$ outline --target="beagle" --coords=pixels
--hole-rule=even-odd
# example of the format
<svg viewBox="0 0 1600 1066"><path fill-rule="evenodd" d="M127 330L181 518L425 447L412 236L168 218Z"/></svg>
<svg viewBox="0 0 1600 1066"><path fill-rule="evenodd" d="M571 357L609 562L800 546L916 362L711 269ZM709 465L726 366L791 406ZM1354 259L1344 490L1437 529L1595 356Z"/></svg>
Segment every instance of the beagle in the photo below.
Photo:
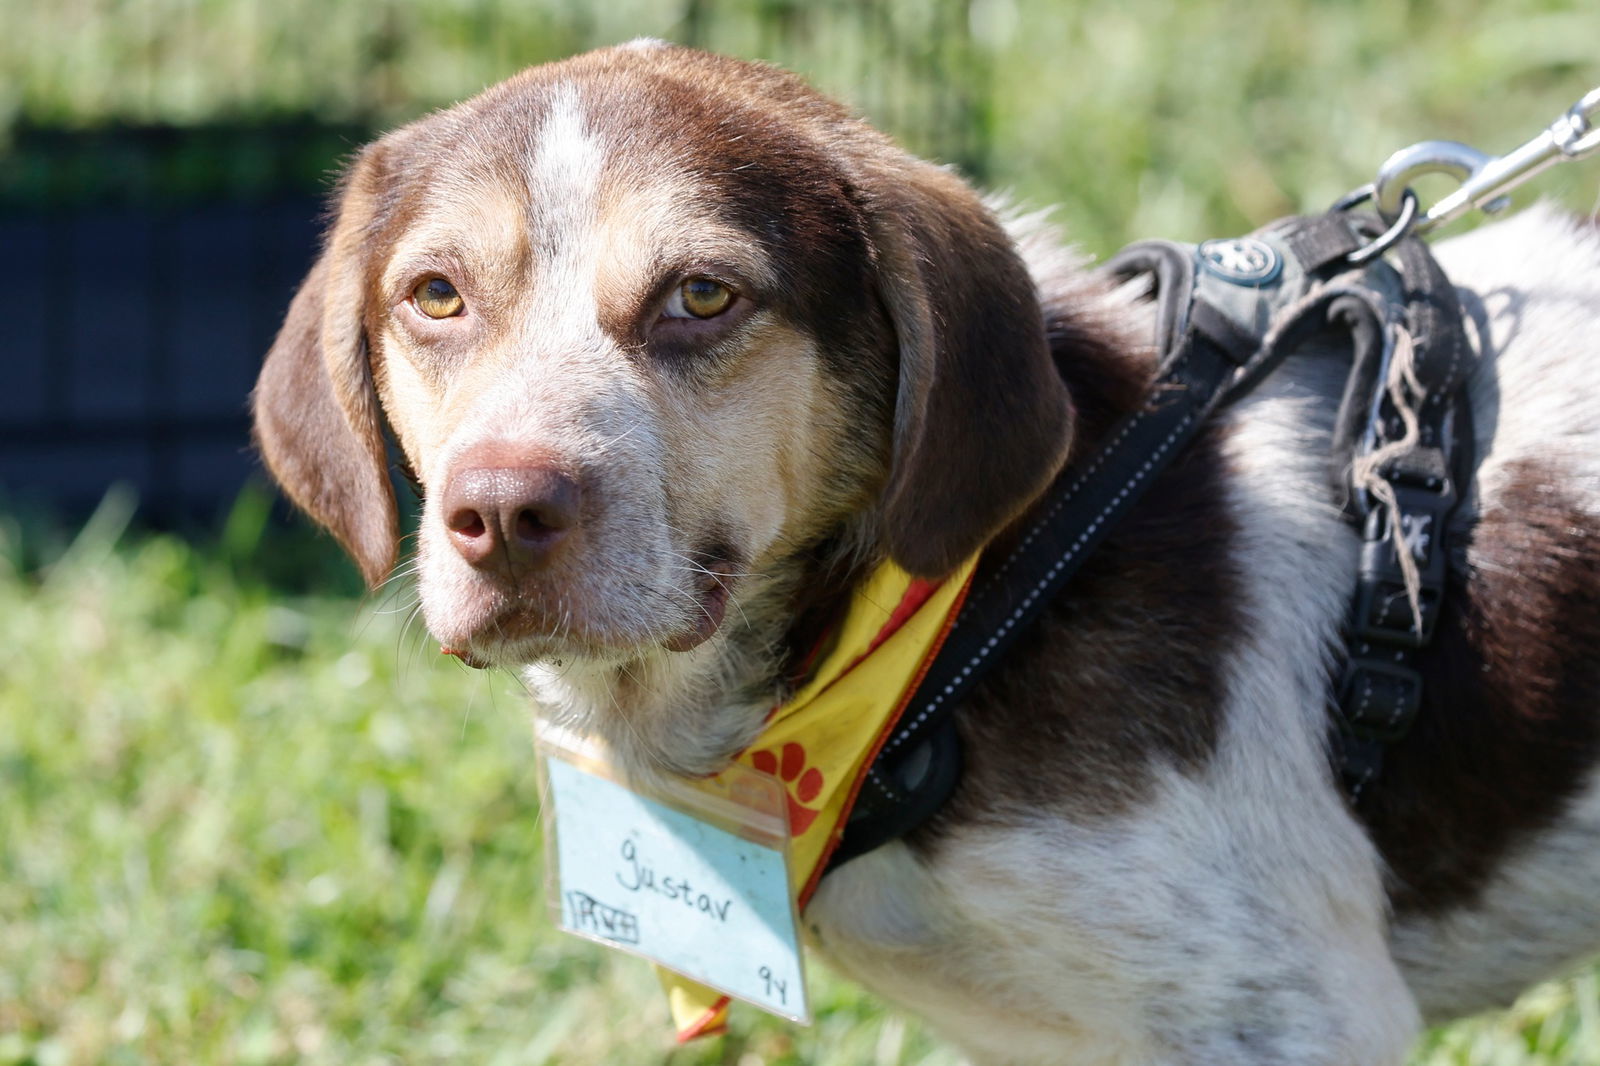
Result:
<svg viewBox="0 0 1600 1066"><path fill-rule="evenodd" d="M1137 403L1154 367L1140 301L1094 275L1036 219L1001 217L950 171L917 160L792 76L763 66L645 41L528 70L469 101L390 133L360 152L342 181L325 247L293 301L253 397L260 452L290 497L336 536L373 584L395 564L399 540L385 428L425 492L415 567L428 628L467 660L522 670L545 711L601 737L638 772L705 775L750 743L852 587L882 559L931 579L1008 534L1066 463ZM1161 479L958 715L967 761L959 789L931 823L828 874L803 916L809 940L844 972L928 1019L976 1061L997 1063L1398 1064L1422 1025L1501 1002L1600 948L1600 360L1600 229L1537 208L1436 249L1467 305L1480 366L1470 389L1479 457L1464 564L1424 663L1428 704L1355 811L1329 769L1327 695L1360 544L1325 487L1328 440L1342 376L1332 361L1300 356L1221 416Z"/></svg>

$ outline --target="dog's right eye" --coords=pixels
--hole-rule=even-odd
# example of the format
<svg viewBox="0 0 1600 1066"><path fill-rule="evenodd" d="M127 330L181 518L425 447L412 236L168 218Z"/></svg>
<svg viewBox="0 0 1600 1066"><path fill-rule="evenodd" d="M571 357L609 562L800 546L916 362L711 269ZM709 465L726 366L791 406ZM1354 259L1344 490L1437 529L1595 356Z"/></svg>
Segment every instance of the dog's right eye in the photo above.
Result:
<svg viewBox="0 0 1600 1066"><path fill-rule="evenodd" d="M685 280L670 296L663 313L665 317L681 319L690 318L703 320L713 318L728 310L735 298L734 291L721 282L709 277L696 276Z"/></svg>
<svg viewBox="0 0 1600 1066"><path fill-rule="evenodd" d="M436 277L420 283L412 291L413 304L427 317L441 319L459 315L464 309L464 300L450 282L443 278Z"/></svg>

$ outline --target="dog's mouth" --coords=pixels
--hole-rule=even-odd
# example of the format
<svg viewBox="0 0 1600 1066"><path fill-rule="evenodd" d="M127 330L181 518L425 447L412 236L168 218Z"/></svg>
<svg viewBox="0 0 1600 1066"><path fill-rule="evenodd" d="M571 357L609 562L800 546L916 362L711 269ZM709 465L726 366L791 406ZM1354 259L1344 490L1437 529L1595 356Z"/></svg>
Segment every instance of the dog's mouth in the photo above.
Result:
<svg viewBox="0 0 1600 1066"><path fill-rule="evenodd" d="M479 657L468 648L452 646L441 644L440 649L441 654L457 658L466 665L476 669L486 669L494 664L489 661Z"/></svg>
<svg viewBox="0 0 1600 1066"><path fill-rule="evenodd" d="M661 646L672 652L687 652L701 645L715 635L722 626L730 599L733 585L738 576L730 551L720 548L710 552L699 553L702 561L691 562L691 566L696 572L691 592L696 610L687 627L671 635L661 642Z"/></svg>
<svg viewBox="0 0 1600 1066"><path fill-rule="evenodd" d="M609 660L636 657L654 647L678 654L692 651L713 638L721 630L741 572L732 550L720 545L709 549L679 554L681 568L692 572L686 587L680 584L663 597L687 606L664 632L627 634L584 633L565 610L557 617L524 599L508 601L471 635L441 641L440 651L478 670L501 665L521 665L566 658Z"/></svg>

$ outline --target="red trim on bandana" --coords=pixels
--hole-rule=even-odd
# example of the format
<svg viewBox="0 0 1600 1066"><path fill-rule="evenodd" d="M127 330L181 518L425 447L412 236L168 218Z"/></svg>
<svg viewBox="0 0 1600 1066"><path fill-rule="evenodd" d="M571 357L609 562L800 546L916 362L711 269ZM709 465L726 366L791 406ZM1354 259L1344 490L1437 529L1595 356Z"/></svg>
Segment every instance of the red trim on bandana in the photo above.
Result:
<svg viewBox="0 0 1600 1066"><path fill-rule="evenodd" d="M943 584L943 580L912 579L897 605L864 652L839 672L841 678L880 646L920 609L923 605ZM795 672L798 677L808 676L836 633L836 627L830 626L815 642L807 654L801 667ZM768 710L764 724L770 721L783 707L783 703L776 703ZM713 778L719 771L713 771L700 776ZM957 608L965 595L964 590L957 602ZM735 757L742 757L746 749L742 749ZM940 634L939 643L943 643L944 635ZM921 681L920 671L916 680Z"/></svg>
<svg viewBox="0 0 1600 1066"><path fill-rule="evenodd" d="M930 581L922 579L913 579L888 620L869 644L867 655L874 651L906 622L942 585L943 581Z"/></svg>
<svg viewBox="0 0 1600 1066"><path fill-rule="evenodd" d="M887 720L861 766L829 841L809 879L798 894L797 907L804 909L828 866L829 859L842 840L844 828L869 769L894 729L949 634L970 589L972 578L976 571L975 566L968 574L965 584L953 601L937 637L931 644L893 713ZM883 629L873 641L873 650L910 617L942 583L913 580Z"/></svg>
<svg viewBox="0 0 1600 1066"><path fill-rule="evenodd" d="M728 996L724 995L698 1019L691 1025L679 1031L676 1036L676 1043L684 1044L701 1037L721 1034L727 1031L727 1022L725 1017L719 1024L717 1020L729 1006L732 999Z"/></svg>
<svg viewBox="0 0 1600 1066"><path fill-rule="evenodd" d="M943 580L935 581L912 579L895 608L864 651L838 672L841 679L876 650L910 619L943 584ZM814 650L810 659L815 659L825 643L833 635L831 630ZM769 712L769 718L780 709L780 705ZM965 594L964 590L957 602L957 607ZM937 642L942 643L944 636L942 632ZM920 681L922 671L918 671L917 680Z"/></svg>

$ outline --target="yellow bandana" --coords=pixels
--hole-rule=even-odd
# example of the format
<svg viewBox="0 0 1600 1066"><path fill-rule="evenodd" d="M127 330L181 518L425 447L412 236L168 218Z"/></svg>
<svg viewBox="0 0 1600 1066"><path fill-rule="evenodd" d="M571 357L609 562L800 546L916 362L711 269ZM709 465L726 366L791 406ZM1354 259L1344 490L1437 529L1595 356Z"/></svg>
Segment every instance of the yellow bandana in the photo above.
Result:
<svg viewBox="0 0 1600 1066"><path fill-rule="evenodd" d="M843 833L844 825L864 776L946 636L968 588L976 556L940 584L915 579L892 563L885 563L854 593L849 611L830 648L808 682L787 703L777 708L759 738L736 761L779 777L785 784L789 809L791 890L800 909L806 905ZM680 1042L724 1029L729 997L658 966Z"/></svg>

